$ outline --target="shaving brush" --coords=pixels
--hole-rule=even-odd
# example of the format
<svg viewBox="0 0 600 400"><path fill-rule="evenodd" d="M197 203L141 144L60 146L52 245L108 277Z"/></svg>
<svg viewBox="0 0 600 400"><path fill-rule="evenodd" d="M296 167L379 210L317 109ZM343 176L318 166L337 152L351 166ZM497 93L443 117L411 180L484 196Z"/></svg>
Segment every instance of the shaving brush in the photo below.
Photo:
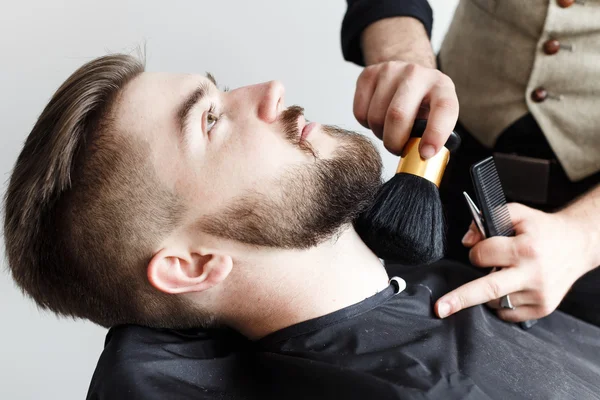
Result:
<svg viewBox="0 0 600 400"><path fill-rule="evenodd" d="M419 144L426 127L427 120L416 120L409 139L403 150L395 176L381 186L371 206L354 221L356 231L369 248L380 258L406 265L428 264L444 257L445 224L442 205L438 189L451 153L460 146L460 137L453 131L442 149L432 158L425 160L419 155Z"/></svg>

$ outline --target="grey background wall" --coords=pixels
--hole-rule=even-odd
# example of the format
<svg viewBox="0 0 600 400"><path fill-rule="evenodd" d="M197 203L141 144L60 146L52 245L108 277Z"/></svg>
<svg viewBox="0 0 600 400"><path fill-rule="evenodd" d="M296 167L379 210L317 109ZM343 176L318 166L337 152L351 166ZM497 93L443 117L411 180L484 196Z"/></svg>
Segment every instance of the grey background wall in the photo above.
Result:
<svg viewBox="0 0 600 400"><path fill-rule="evenodd" d="M345 0L253 0L120 1L44 0L1 1L0 14L0 195L4 195L6 182L23 142L41 111L55 90L77 67L95 57L111 52L129 51L142 42L146 42L148 71L213 72L221 84L234 87L275 79L281 80L286 85L286 103L304 105L308 119L338 125L374 136L355 121L352 110L355 82L362 69L343 61L340 46L340 25L346 6ZM85 398L88 385L103 344L105 330L88 322L59 319L53 315L41 312L14 285L7 271L2 245L0 283L0 399L53 399L70 400ZM433 36L434 50L438 50L458 0L429 0L434 9L435 23ZM392 175L398 161L380 145L388 178Z"/></svg>

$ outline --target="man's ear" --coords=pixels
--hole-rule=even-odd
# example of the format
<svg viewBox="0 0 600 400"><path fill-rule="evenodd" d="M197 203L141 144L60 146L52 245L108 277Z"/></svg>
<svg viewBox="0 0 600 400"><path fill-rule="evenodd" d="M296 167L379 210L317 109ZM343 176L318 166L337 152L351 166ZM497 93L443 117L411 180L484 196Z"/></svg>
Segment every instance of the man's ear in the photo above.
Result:
<svg viewBox="0 0 600 400"><path fill-rule="evenodd" d="M232 268L232 260L230 256L212 253L203 254L186 252L165 248L156 253L149 262L147 269L148 280L154 287L163 292L173 294L203 291L219 284L228 276Z"/></svg>

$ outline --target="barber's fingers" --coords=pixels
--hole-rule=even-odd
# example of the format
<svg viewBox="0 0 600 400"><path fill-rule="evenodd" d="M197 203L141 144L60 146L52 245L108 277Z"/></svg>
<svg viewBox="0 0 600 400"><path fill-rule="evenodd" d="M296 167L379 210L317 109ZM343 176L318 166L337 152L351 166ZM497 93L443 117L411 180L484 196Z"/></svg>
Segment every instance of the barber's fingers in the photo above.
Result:
<svg viewBox="0 0 600 400"><path fill-rule="evenodd" d="M460 287L441 297L436 304L436 310L440 319L466 308L476 305L487 303L508 294L520 291L523 286L523 279L522 272L515 268L507 268L487 275L483 277L467 283Z"/></svg>
<svg viewBox="0 0 600 400"><path fill-rule="evenodd" d="M459 113L459 104L454 84L450 78L445 75L441 74L437 78L436 82L428 94L429 106L430 110L426 128L420 143L420 152L422 157L429 158L436 154L444 145L454 128L458 119Z"/></svg>
<svg viewBox="0 0 600 400"><path fill-rule="evenodd" d="M535 306L539 301L539 297L533 291L529 290L523 290L518 292L510 293L509 295L511 303L514 307L519 307L528 305ZM501 298L497 298L487 303L486 305L493 309L504 309L501 305Z"/></svg>
<svg viewBox="0 0 600 400"><path fill-rule="evenodd" d="M520 228L521 229L516 229L517 233L522 233L523 227L519 225L528 219L534 213L539 213L541 212L518 203L509 203L507 206L513 226ZM483 240L483 237L473 221L472 221L467 231L462 239L462 244L467 247L472 247L479 242Z"/></svg>
<svg viewBox="0 0 600 400"><path fill-rule="evenodd" d="M483 240L483 236L481 234L474 221L472 221L466 233L462 239L462 244L466 247L471 247L482 240Z"/></svg>
<svg viewBox="0 0 600 400"><path fill-rule="evenodd" d="M520 259L519 252L520 247L519 242L524 239L520 237L511 237L495 236L479 242L474 245L469 252L469 259L473 265L481 267L509 267L517 265Z"/></svg>
<svg viewBox="0 0 600 400"><path fill-rule="evenodd" d="M539 210L531 208L522 204L516 203L508 203L507 206L511 220L517 236L523 233L530 232L535 232L539 229L539 225L535 222L544 218L545 213Z"/></svg>
<svg viewBox="0 0 600 400"><path fill-rule="evenodd" d="M449 136L456 123L458 116L458 102L452 80L437 70L399 61L376 64L365 68L358 78L353 107L355 117L362 125L371 129L384 141L384 145L390 152L399 155L408 138L415 119L424 116L429 118L420 149L421 156L428 158L439 151Z"/></svg>
<svg viewBox="0 0 600 400"><path fill-rule="evenodd" d="M385 148L389 151L395 154L400 154L409 137L416 118L421 109L423 101L430 89L431 82L423 81L418 81L418 77L409 76L411 77L405 77L400 81L392 99L386 110L383 133L383 139Z"/></svg>
<svg viewBox="0 0 600 400"><path fill-rule="evenodd" d="M495 310L498 310L499 317L506 321L515 322L519 322L534 319L542 318L552 313L557 308L560 303L560 299L556 301L547 298L537 290L523 290L521 291L509 294L511 303L515 308L515 310L506 309L501 306L501 299L496 299L489 302L486 305ZM513 312L520 309L525 309L525 311Z"/></svg>
<svg viewBox="0 0 600 400"><path fill-rule="evenodd" d="M509 309L499 309L497 312L498 317L503 320L509 322L520 322L542 318L550 313L544 314L544 310L538 306L525 305L518 307L513 310ZM511 300L512 302L512 295Z"/></svg>
<svg viewBox="0 0 600 400"><path fill-rule="evenodd" d="M394 71L385 70L380 73L377 84L369 105L367 118L368 126L379 139L384 139L384 125L386 118L386 114L388 111L396 92L396 88L402 84L398 82L400 78Z"/></svg>
<svg viewBox="0 0 600 400"><path fill-rule="evenodd" d="M353 106L353 110L355 117L360 124L369 130L368 118L368 114L370 103L377 86L378 74L378 70L375 66L371 66L364 69L357 80ZM380 140L383 137L379 136Z"/></svg>

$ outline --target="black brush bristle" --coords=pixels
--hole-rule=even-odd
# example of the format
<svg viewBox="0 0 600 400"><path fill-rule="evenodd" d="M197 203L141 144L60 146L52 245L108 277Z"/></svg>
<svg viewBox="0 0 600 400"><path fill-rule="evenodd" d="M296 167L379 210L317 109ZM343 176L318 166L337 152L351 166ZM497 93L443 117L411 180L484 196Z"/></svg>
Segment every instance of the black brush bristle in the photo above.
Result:
<svg viewBox="0 0 600 400"><path fill-rule="evenodd" d="M444 219L442 205L438 189L435 184L421 177L404 173L398 173L381 187L370 209L363 213L355 222L355 229L366 244L378 257L406 265L414 265L427 264L438 260L444 256Z"/></svg>
<svg viewBox="0 0 600 400"><path fill-rule="evenodd" d="M494 162L493 157L490 157L473 166L471 171L475 185L477 199L482 209L483 216L486 222L487 236L514 236L514 231L508 208L506 204L506 199Z"/></svg>
<svg viewBox="0 0 600 400"><path fill-rule="evenodd" d="M445 225L442 205L437 185L422 177L407 173L398 173L390 180L383 184L370 208L360 216L354 223L355 229L366 244L378 257L406 265L417 265L428 264L438 260L444 256ZM413 138L422 137L426 129L427 120L415 120L409 137ZM451 152L457 149L461 142L459 134L452 132L444 145Z"/></svg>

